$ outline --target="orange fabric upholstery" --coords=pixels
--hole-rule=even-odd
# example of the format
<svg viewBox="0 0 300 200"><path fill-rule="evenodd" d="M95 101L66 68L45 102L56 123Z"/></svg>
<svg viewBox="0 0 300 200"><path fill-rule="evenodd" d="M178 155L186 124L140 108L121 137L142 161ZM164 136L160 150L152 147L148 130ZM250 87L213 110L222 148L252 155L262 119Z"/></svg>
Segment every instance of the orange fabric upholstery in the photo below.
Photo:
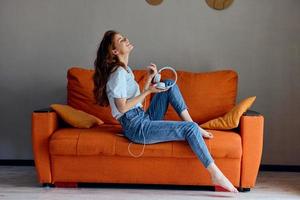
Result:
<svg viewBox="0 0 300 200"><path fill-rule="evenodd" d="M63 128L56 131L51 137L50 143L50 147L49 152L50 150L51 155L72 155L76 156L83 155L81 156L96 155L115 155L115 148L116 138L121 137L116 135L117 133L121 134L122 130L120 125L108 125L104 124L97 128L82 129L74 128Z"/></svg>
<svg viewBox="0 0 300 200"><path fill-rule="evenodd" d="M53 133L50 142L50 151L51 155L96 156L96 155L111 156L131 156L127 149L130 141L127 138L116 135L117 133L121 134L122 132L121 126L117 125L114 126L110 125L104 125L98 128L83 129L73 128L62 128ZM209 140L205 139L206 144L214 158L232 158L241 159L242 153L241 139L240 135L234 132L226 131L228 132L210 130L214 134L214 138ZM166 157L189 158L196 158L196 156L191 149L186 141L182 141L164 142L155 144L147 145L145 147L144 153L142 157ZM130 147L131 153L138 154L142 151L143 145L133 143Z"/></svg>
<svg viewBox="0 0 300 200"><path fill-rule="evenodd" d="M77 157L73 156L51 156L53 183L58 182L62 182L113 183L147 184L163 184L186 185L212 185L209 173L199 161L198 159L180 158L176 158L156 157L152 158L148 157L144 158L138 158L115 156L81 156ZM231 181L238 188L240 181L240 159L217 159L215 161L222 171Z"/></svg>
<svg viewBox="0 0 300 200"><path fill-rule="evenodd" d="M93 86L91 78L94 71L77 67L73 67L68 70L68 104L76 108L96 116L104 121L104 125L83 129L65 126L58 122L62 121L55 112L37 113L32 113L32 141L35 161L38 177L40 183L72 182L117 183L170 184L181 185L211 185L210 175L193 152L186 141L175 141L146 145L144 154L139 158L133 158L128 152L129 139L122 137L122 129L119 123L111 117L110 109L93 104L92 93ZM214 139L205 139L208 148L216 163L228 179L237 187L254 187L259 167L262 151L264 117L262 115L254 116L248 116L242 115L239 128L230 130L210 130L214 135ZM197 73L178 71L178 85L187 104L192 117L196 122L201 123L222 115L235 106L238 78L236 72L229 70ZM170 105L164 118L170 120L181 120ZM144 85L142 79L145 74L144 70L134 70L138 83ZM135 154L140 154L143 145L132 143L130 150ZM146 111L154 94L148 96L144 106Z"/></svg>
<svg viewBox="0 0 300 200"><path fill-rule="evenodd" d="M237 82L238 78L236 72L231 70L218 70L220 71L206 72L190 72L178 71L178 77L177 84L180 89L182 93L186 103L189 109L190 114L195 122L199 124L203 123L207 121L223 115L229 111L234 107L236 102L237 88ZM165 116L165 120L181 120L173 108L170 106Z"/></svg>
<svg viewBox="0 0 300 200"><path fill-rule="evenodd" d="M40 183L49 183L52 181L51 172L49 148L49 139L51 135L58 127L58 118L56 113L54 112L38 113L33 112L31 118L32 116L32 122L31 126L32 130L32 141L34 158L35 164L37 170L37 174Z"/></svg>
<svg viewBox="0 0 300 200"><path fill-rule="evenodd" d="M231 70L218 70L220 71L198 73L192 72L178 71L178 79L177 83L182 92L184 98L188 106L190 114L197 123L202 123L222 115L231 110L235 104L237 92L237 73ZM111 115L110 107L103 107L94 104L93 93L92 94L93 86L92 78L94 70L90 69L85 69L77 67L73 67L68 70L68 105L80 110L82 110L97 117L108 124L120 124ZM136 80L140 86L141 92L145 82L146 70L133 70ZM170 106L165 116L165 120L180 120L174 109ZM154 94L151 94L145 99L144 110L148 108L151 100ZM168 78L168 73L164 74L161 79Z"/></svg>
<svg viewBox="0 0 300 200"><path fill-rule="evenodd" d="M242 116L240 121L241 125L240 136L241 134L242 140L243 152L242 163L241 186L246 188L250 188L255 186L256 179L258 172L261 160L263 143L264 118L262 115L261 115L257 116Z"/></svg>
<svg viewBox="0 0 300 200"><path fill-rule="evenodd" d="M95 101L93 97L93 90L94 86L93 79L94 70L90 69L86 69L78 67L73 67L68 70L67 77L68 81L67 90L67 103L74 108L78 109L95 116L102 120L107 124L119 124L119 122L112 117L110 107L103 107L99 105L95 104ZM133 70L134 76L135 74L135 79L138 83L142 92L146 79L144 78L146 74L146 70ZM147 96L143 104L145 110L149 106L150 96Z"/></svg>

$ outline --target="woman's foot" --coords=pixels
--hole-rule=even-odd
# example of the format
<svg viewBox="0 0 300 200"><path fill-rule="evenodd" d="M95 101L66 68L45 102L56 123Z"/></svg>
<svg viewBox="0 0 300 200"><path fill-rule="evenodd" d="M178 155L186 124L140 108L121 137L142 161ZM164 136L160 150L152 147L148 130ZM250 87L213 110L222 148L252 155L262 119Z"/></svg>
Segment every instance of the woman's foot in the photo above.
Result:
<svg viewBox="0 0 300 200"><path fill-rule="evenodd" d="M227 190L231 192L238 193L238 191L232 184L224 175L215 164L213 161L207 168L211 175L212 181L214 185L220 186Z"/></svg>
<svg viewBox="0 0 300 200"><path fill-rule="evenodd" d="M212 177L212 181L215 186L218 185L216 186L220 186L222 187L230 192L238 193L238 191L231 183L223 174L222 176L218 176Z"/></svg>
<svg viewBox="0 0 300 200"><path fill-rule="evenodd" d="M213 138L213 134L207 131L206 131L199 126L198 126L201 133L204 138L208 138L209 139Z"/></svg>
<svg viewBox="0 0 300 200"><path fill-rule="evenodd" d="M185 110L183 110L179 116L183 119L181 120L188 121L193 122L193 121L188 111L187 110L186 108ZM208 132L203 129L198 125L200 131L203 137L206 138L210 139L213 138L213 134L209 132Z"/></svg>

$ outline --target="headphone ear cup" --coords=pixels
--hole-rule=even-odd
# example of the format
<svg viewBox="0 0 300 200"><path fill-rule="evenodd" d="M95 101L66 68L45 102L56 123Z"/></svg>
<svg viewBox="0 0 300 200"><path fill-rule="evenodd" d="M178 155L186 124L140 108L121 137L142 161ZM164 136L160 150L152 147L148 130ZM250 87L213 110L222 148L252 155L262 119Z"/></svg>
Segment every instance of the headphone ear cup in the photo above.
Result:
<svg viewBox="0 0 300 200"><path fill-rule="evenodd" d="M166 89L166 86L164 82L158 82L156 87L162 89Z"/></svg>
<svg viewBox="0 0 300 200"><path fill-rule="evenodd" d="M160 82L161 76L158 72L154 77L153 81L155 82L153 83L157 83Z"/></svg>

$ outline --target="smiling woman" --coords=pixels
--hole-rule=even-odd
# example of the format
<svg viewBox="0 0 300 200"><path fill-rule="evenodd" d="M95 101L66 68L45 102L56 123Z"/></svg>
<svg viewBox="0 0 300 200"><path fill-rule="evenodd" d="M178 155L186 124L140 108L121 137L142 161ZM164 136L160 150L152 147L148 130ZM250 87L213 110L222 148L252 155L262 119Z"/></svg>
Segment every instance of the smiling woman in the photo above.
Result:
<svg viewBox="0 0 300 200"><path fill-rule="evenodd" d="M116 42L114 43L115 49L112 50L112 51L115 55L119 55L127 53L131 51L134 47L129 41L128 38L125 37L120 34L116 34L115 36L115 40Z"/></svg>
<svg viewBox="0 0 300 200"><path fill-rule="evenodd" d="M101 105L110 105L113 117L120 122L124 136L132 142L128 145L128 152L134 157L138 157L142 155L144 150L137 156L131 153L129 148L130 144L134 143L148 144L180 140L187 140L191 148L210 174L212 183L216 186L216 190L221 189L231 192L239 192L224 175L216 165L207 147L203 137L212 138L212 136L193 121L187 109L188 109L177 83L169 79L163 80L166 85L173 85L173 87L165 89L161 89L155 84L151 84L158 71L156 65L152 63L148 67L148 76L142 93L128 64L129 55L133 48L133 46L126 37L115 31L107 31L104 35L97 52L97 57L95 61L94 83L95 87L94 92L96 102ZM177 121L163 120L170 103L178 115L184 121ZM150 93L155 93L147 110L145 111L141 103Z"/></svg>

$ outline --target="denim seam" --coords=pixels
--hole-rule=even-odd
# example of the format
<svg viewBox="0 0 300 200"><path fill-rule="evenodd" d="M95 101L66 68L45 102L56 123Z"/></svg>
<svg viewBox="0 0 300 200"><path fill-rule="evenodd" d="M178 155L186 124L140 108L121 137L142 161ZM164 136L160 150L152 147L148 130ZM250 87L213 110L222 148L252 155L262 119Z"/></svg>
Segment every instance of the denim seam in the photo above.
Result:
<svg viewBox="0 0 300 200"><path fill-rule="evenodd" d="M196 143L197 139L197 136L195 134L191 134L193 135L191 136L195 138L191 139L191 143L193 143L193 145L198 145L200 150L201 150L200 153L202 153L198 156L197 153L195 154L199 157L201 161L202 161L205 167L206 168L211 162L213 160L207 148L208 155L205 154L203 149L202 149L200 144L197 141ZM206 145L206 144L203 140L204 145ZM202 157L204 160L201 159Z"/></svg>

